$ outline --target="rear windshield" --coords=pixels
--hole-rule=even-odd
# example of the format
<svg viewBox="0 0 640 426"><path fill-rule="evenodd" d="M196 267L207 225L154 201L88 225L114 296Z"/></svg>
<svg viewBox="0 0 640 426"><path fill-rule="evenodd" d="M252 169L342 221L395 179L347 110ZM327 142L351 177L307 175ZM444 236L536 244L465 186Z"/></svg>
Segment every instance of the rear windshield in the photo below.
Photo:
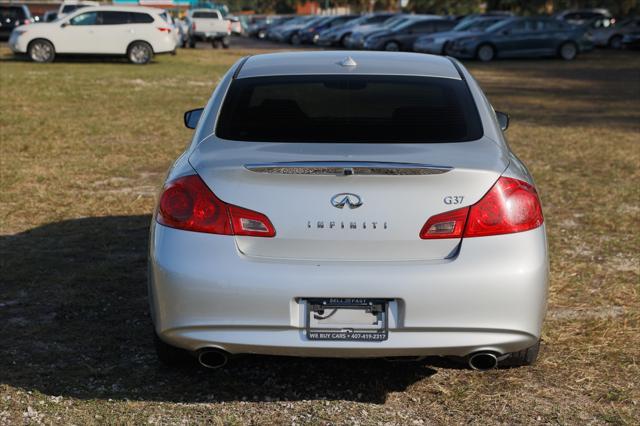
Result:
<svg viewBox="0 0 640 426"><path fill-rule="evenodd" d="M193 18L201 18L214 19L218 19L219 15L215 12L194 12L193 14Z"/></svg>
<svg viewBox="0 0 640 426"><path fill-rule="evenodd" d="M226 96L217 125L216 135L223 139L243 141L270 142L419 143L460 142L479 139L483 135L480 119L473 99L464 81L444 78L391 76L340 75L241 78L233 81Z"/></svg>

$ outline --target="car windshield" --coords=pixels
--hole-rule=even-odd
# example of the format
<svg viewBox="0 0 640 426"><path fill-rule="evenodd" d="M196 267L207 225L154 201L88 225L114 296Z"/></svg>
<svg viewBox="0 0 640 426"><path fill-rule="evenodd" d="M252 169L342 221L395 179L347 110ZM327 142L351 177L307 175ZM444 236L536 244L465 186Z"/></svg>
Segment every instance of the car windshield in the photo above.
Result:
<svg viewBox="0 0 640 426"><path fill-rule="evenodd" d="M386 20L382 25L383 26L389 28L390 28L398 24L407 20L409 18L405 15L401 15L399 16L395 16Z"/></svg>
<svg viewBox="0 0 640 426"><path fill-rule="evenodd" d="M425 143L474 141L482 136L482 127L475 104L465 82L461 80L429 77L344 75L245 77L233 81L226 96L215 134L222 139L245 141L312 143L316 142L371 143Z"/></svg>
<svg viewBox="0 0 640 426"><path fill-rule="evenodd" d="M479 18L459 23L453 29L453 31L464 31L479 30L483 30L493 25L498 22L503 21L500 19L495 19Z"/></svg>
<svg viewBox="0 0 640 426"><path fill-rule="evenodd" d="M491 32L499 30L510 25L514 22L516 22L516 20L506 19L508 20L503 20L499 21L492 25L487 28L486 27L486 32Z"/></svg>

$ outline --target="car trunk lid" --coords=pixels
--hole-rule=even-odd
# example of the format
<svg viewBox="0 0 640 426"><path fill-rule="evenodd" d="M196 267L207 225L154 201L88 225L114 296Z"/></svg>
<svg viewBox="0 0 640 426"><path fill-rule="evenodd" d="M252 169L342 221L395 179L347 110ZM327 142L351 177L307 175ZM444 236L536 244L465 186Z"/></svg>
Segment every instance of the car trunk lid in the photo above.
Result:
<svg viewBox="0 0 640 426"><path fill-rule="evenodd" d="M500 146L486 137L474 142L426 144L353 144L248 142L228 141L212 137L199 145L189 159L196 171L219 198L226 202L263 213L269 217L276 230L275 238L235 236L239 252L252 257L309 260L357 261L441 260L451 256L456 252L460 239L420 240L419 231L430 216L474 204L488 191L508 165L508 159Z"/></svg>

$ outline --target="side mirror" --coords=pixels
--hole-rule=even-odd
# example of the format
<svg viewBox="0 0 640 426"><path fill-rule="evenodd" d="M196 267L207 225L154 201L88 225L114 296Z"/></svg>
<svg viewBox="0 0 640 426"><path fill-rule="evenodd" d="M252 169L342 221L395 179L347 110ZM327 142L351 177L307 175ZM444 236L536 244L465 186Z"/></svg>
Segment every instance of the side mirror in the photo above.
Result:
<svg viewBox="0 0 640 426"><path fill-rule="evenodd" d="M510 120L510 116L506 113L498 111L495 111L497 119L502 131L504 131L508 129Z"/></svg>
<svg viewBox="0 0 640 426"><path fill-rule="evenodd" d="M205 108L197 108L184 113L184 124L187 128L191 129L195 129L202 114Z"/></svg>

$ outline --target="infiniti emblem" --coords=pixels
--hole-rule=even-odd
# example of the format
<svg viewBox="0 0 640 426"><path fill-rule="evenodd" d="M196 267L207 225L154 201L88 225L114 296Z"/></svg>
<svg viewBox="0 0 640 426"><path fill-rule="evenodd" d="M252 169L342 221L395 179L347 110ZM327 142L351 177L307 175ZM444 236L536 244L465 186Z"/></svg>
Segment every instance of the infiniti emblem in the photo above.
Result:
<svg viewBox="0 0 640 426"><path fill-rule="evenodd" d="M355 209L363 205L362 199L358 195L351 193L340 193L335 195L331 199L331 203L335 208L343 209L346 205L351 209Z"/></svg>

